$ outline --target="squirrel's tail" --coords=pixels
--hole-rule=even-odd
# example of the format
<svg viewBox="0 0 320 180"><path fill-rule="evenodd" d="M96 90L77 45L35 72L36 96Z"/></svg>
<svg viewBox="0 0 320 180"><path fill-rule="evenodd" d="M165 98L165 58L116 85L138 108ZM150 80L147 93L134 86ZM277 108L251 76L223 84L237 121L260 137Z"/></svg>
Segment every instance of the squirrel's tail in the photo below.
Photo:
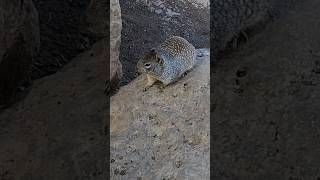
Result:
<svg viewBox="0 0 320 180"><path fill-rule="evenodd" d="M202 63L200 62L203 62L203 58L204 59L209 57L210 59L210 49L208 48L199 48L201 49L196 49L195 58L195 62L193 66L194 67Z"/></svg>
<svg viewBox="0 0 320 180"><path fill-rule="evenodd" d="M202 59L203 57L210 56L210 49L208 48L199 48L201 49L196 49L196 61L198 59Z"/></svg>

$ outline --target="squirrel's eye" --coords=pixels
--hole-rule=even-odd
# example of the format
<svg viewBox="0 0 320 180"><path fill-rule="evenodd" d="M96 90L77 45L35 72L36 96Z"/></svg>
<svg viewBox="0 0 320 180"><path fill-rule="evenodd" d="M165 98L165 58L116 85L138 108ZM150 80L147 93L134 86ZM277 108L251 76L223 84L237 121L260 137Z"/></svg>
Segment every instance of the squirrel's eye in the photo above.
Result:
<svg viewBox="0 0 320 180"><path fill-rule="evenodd" d="M146 67L147 69L151 67L151 64L150 63L146 63L145 65L145 69Z"/></svg>

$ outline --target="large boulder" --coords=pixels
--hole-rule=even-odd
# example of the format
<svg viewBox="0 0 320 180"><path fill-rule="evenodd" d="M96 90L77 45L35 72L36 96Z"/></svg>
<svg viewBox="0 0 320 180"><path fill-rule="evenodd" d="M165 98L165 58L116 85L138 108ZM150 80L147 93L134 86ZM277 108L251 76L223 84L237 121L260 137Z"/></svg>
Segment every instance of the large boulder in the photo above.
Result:
<svg viewBox="0 0 320 180"><path fill-rule="evenodd" d="M143 92L143 86L145 82L145 76L140 76L130 83L119 90L117 94L111 97L111 119L110 123L111 147L111 179L131 179L129 178L141 179L209 179L209 141L210 81L209 55L199 58L199 64L186 76L176 83L170 85L162 91L158 89L156 84L146 92Z"/></svg>
<svg viewBox="0 0 320 180"><path fill-rule="evenodd" d="M0 153L0 179L31 179L35 180L52 179L71 179L104 180L107 172L105 168L106 164L106 146L103 126L103 122L107 113L107 103L104 92L106 69L106 61L100 53L102 43L100 42L92 46L92 49L81 54L73 60L60 71L52 75L34 81L33 86L30 92L24 100L9 108L0 113L0 140L1 144Z"/></svg>
<svg viewBox="0 0 320 180"><path fill-rule="evenodd" d="M32 0L27 0L23 1L17 0L2 0L0 4L0 79L0 104L8 103L15 95L19 87L25 82L29 80L30 74L30 68L34 58L37 54L39 49L40 41L38 14L33 4Z"/></svg>

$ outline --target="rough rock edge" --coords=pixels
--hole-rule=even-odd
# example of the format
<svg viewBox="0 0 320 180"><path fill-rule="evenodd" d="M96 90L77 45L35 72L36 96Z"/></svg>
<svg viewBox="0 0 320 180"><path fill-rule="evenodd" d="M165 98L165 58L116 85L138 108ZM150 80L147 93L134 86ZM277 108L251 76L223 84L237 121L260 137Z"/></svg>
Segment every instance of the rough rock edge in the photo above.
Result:
<svg viewBox="0 0 320 180"><path fill-rule="evenodd" d="M110 56L110 79L108 79L106 87L106 93L109 94L113 92L118 88L120 84L120 80L122 77L122 67L121 63L119 59L120 50L121 36L122 27L121 12L119 1L113 0L110 3L110 10L111 8L110 15L110 22L111 20L110 26L112 30L110 35L111 39Z"/></svg>

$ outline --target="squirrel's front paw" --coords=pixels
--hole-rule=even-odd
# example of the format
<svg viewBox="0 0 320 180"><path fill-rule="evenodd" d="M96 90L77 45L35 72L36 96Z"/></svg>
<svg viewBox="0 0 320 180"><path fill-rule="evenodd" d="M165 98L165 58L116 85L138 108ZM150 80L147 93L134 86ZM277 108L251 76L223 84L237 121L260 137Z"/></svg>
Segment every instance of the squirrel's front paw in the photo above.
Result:
<svg viewBox="0 0 320 180"><path fill-rule="evenodd" d="M159 89L161 90L164 89L164 85L159 85L158 88Z"/></svg>
<svg viewBox="0 0 320 180"><path fill-rule="evenodd" d="M144 86L143 91L144 92L145 92L152 86Z"/></svg>
<svg viewBox="0 0 320 180"><path fill-rule="evenodd" d="M167 85L163 84L160 84L158 87L158 89L162 92Z"/></svg>
<svg viewBox="0 0 320 180"><path fill-rule="evenodd" d="M186 75L190 72L188 71L184 72L181 76L181 78L186 77L184 76L188 76Z"/></svg>

